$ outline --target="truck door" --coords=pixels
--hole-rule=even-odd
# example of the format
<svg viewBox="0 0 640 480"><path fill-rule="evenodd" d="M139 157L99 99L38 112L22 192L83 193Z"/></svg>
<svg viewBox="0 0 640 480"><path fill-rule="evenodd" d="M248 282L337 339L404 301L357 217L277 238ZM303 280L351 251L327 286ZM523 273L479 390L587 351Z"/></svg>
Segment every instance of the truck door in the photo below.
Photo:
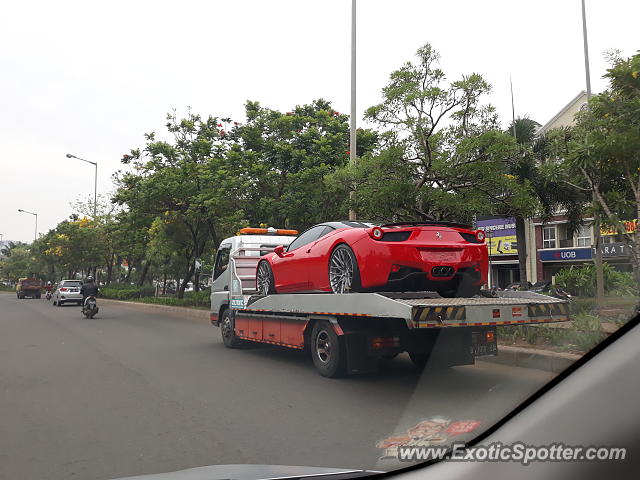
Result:
<svg viewBox="0 0 640 480"><path fill-rule="evenodd" d="M211 313L217 315L222 305L229 303L229 286L230 280L229 261L232 244L226 243L220 246L216 254L213 273L212 277L213 281L211 287Z"/></svg>

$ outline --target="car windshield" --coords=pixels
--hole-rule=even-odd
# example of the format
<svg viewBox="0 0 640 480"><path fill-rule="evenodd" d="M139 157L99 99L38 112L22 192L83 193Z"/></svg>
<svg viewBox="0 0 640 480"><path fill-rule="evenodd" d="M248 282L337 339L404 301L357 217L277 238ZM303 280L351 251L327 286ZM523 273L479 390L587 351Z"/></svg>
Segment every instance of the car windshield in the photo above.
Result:
<svg viewBox="0 0 640 480"><path fill-rule="evenodd" d="M3 2L0 35L0 164L0 479L114 479L213 465L257 466L256 478L321 474L298 467L393 471L426 461L424 448L477 440L635 318L640 304L640 1L453 2L340 0L206 2L33 0ZM245 471L218 470L214 477L252 480ZM602 411L614 411L615 390ZM555 443L572 443L569 431ZM593 383L603 381L592 363Z"/></svg>

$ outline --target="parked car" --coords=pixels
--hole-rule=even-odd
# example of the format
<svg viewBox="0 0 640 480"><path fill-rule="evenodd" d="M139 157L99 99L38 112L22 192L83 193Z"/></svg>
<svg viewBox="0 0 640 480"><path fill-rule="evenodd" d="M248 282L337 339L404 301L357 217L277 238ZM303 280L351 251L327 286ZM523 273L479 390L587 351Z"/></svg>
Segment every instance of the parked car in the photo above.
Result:
<svg viewBox="0 0 640 480"><path fill-rule="evenodd" d="M366 222L341 221L325 223L313 226L298 236L287 248L280 246L258 263L256 274L257 289L262 294L305 292L326 292L341 293L371 291L436 291L443 297L469 297L475 295L487 280L488 256L484 231L474 231L463 225L445 222L412 222L377 225Z"/></svg>
<svg viewBox="0 0 640 480"><path fill-rule="evenodd" d="M18 299L23 299L27 297L36 298L38 299L41 298L41 292L42 284L40 280L33 278L20 278L16 286L16 294Z"/></svg>
<svg viewBox="0 0 640 480"><path fill-rule="evenodd" d="M83 299L80 290L83 282L80 280L63 280L58 284L53 296L53 305L61 307L65 303L74 303L78 305L82 305L82 301Z"/></svg>

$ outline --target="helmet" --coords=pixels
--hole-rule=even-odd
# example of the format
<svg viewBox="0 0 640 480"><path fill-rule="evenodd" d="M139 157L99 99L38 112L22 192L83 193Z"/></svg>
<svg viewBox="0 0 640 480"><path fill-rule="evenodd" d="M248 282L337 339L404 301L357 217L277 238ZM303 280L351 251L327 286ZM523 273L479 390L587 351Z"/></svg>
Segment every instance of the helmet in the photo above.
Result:
<svg viewBox="0 0 640 480"><path fill-rule="evenodd" d="M47 281L47 285L51 285L52 282L51 281Z"/></svg>
<svg viewBox="0 0 640 480"><path fill-rule="evenodd" d="M86 277L86 281L89 282L93 282L94 278L93 280L93 277L90 275Z"/></svg>

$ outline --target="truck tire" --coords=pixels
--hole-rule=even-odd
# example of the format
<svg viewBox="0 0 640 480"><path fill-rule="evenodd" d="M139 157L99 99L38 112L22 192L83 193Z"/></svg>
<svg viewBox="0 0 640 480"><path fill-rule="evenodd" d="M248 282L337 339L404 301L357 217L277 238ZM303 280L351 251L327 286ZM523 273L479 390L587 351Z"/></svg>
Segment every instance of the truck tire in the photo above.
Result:
<svg viewBox="0 0 640 480"><path fill-rule="evenodd" d="M226 348L239 348L244 343L242 339L238 338L235 333L235 324L233 316L228 308L223 311L221 316L220 325L220 329L223 342Z"/></svg>
<svg viewBox="0 0 640 480"><path fill-rule="evenodd" d="M312 331L310 349L314 365L320 374L326 377L333 378L339 377L344 375L346 371L346 354L343 343L328 321L319 321L315 323Z"/></svg>

